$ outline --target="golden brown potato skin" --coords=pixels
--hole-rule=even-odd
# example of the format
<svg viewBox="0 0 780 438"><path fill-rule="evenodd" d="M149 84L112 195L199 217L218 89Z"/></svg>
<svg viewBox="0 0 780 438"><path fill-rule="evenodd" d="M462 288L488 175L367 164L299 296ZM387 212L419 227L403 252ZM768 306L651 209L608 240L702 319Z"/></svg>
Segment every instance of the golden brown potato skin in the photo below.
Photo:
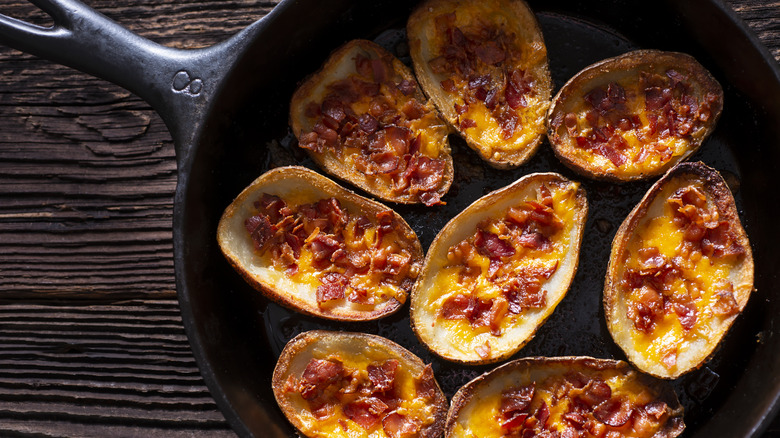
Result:
<svg viewBox="0 0 780 438"><path fill-rule="evenodd" d="M434 353L447 360L474 365L492 363L506 359L518 351L533 338L535 333L552 313L567 292L577 270L581 242L588 212L586 192L578 183L571 181L556 173L533 173L525 176L508 186L490 193L477 200L448 222L435 238L426 255L422 271L411 295L410 321L415 333L422 343ZM430 305L428 301L430 295L437 292L436 275L448 262L448 250L475 232L480 221L504 216L508 208L515 207L542 185L555 186L571 190L572 196L571 228L568 235L568 246L562 255L555 274L544 283L548 298L545 307L526 317L519 317L519 322L498 337L490 338L491 347L489 357L485 358L471 351L467 353L459 350L461 340L452 340L450 332L445 329L446 336L442 336L433 322L439 321L439 307Z"/></svg>
<svg viewBox="0 0 780 438"><path fill-rule="evenodd" d="M465 429L469 424L468 418L464 417L470 410L509 388L534 385L537 391L545 388L542 382L548 378L566 378L577 373L589 379L607 380L607 376L623 379L626 392L634 392L633 396L649 396L652 401L665 403L663 423L651 438L672 438L681 434L685 427L683 420L683 410L673 389L668 385L635 371L625 362L618 360L571 356L568 357L531 357L514 360L485 373L466 384L453 396L447 418L445 433L445 438L459 438L472 435L463 435ZM551 414L546 423L551 426L570 427L574 424L559 417L560 424L553 422L555 418ZM498 423L500 419L488 418L478 418L477 423L492 424ZM611 381L610 386L613 392L621 390ZM554 412L556 408L550 407L550 412Z"/></svg>
<svg viewBox="0 0 780 438"><path fill-rule="evenodd" d="M352 212L370 215L385 211L392 211L392 216L397 226L398 239L405 242L412 255L410 266L415 278L422 266L423 252L417 236L403 218L385 205L358 195L340 186L331 180L311 170L296 166L273 168L259 177L240 193L226 209L218 225L217 239L223 254L234 269L254 288L270 299L284 306L305 314L333 320L372 320L386 316L400 309L407 296L405 292L396 298L391 298L369 310L350 305L327 307L320 307L310 296L312 292L307 285L282 285L278 278L284 278L284 272L277 269L277 278L273 276L274 266L262 265L244 228L244 222L252 210L252 205L264 192L282 197L306 194L315 199L334 197Z"/></svg>
<svg viewBox="0 0 780 438"><path fill-rule="evenodd" d="M708 71L691 56L683 53L652 50L637 50L598 62L585 68L568 81L553 99L547 116L548 138L556 155L566 166L579 173L590 178L615 182L635 181L662 174L678 163L685 160L699 149L706 138L713 132L723 107L723 89ZM587 94L596 88L605 86L611 81L638 86L644 73L663 74L671 68L686 76L684 83L701 108L704 103L709 107L707 120L699 122L694 119L691 132L684 137L688 142L665 161L661 160L657 163L641 159L636 169L621 168L598 156L584 155L564 123L564 118L571 112L578 113ZM649 147L657 140L651 136L643 140L643 132L653 131L646 119L646 111L643 107L634 109L633 114L639 117L642 128L633 127L625 131L637 132L638 143L644 147ZM645 97L632 96L627 90L629 105L634 100L644 101ZM587 129L583 130L578 127L582 125L581 119L575 132L586 135Z"/></svg>
<svg viewBox="0 0 780 438"><path fill-rule="evenodd" d="M454 170L448 138L449 129L439 117L432 104L428 102L418 85L412 71L391 54L375 43L365 40L354 40L345 44L333 52L321 68L305 80L293 94L290 105L290 124L294 134L301 141L303 135L313 131L317 119L306 112L310 104L320 105L332 92L329 86L356 74L355 57L362 56L381 61L392 68L389 74L398 79L408 81L412 93L402 99L413 98L421 105L425 122L411 128L413 132L412 137L422 134L423 144L418 155L442 161L441 179L433 190L428 192L438 198L445 195L449 189L454 177ZM431 204L419 193L414 192L413 188L399 189L380 175L363 172L342 153L337 153L331 150L317 151L306 148L307 153L326 172L340 179L348 182L383 200L405 204L422 203ZM353 107L356 117L364 116L370 113L370 109ZM392 96L396 91L382 85L379 94ZM386 126L385 122L380 122L380 130ZM401 105L401 101L394 101L394 105ZM338 147L343 148L343 138ZM400 113L402 108L396 108Z"/></svg>
<svg viewBox="0 0 780 438"><path fill-rule="evenodd" d="M518 167L530 159L539 147L545 131L545 117L552 91L552 84L548 65L546 48L538 22L527 4L521 0L485 0L481 1L429 0L419 5L407 21L407 31L414 68L422 88L455 131L490 165L499 169L508 169ZM502 25L505 32L514 36L514 45L522 54L497 63L486 68L492 74L501 69L501 77L496 79L500 90L513 70L521 70L529 77L531 90L529 96L533 96L533 104L513 110L519 117L514 137L508 139L488 135L488 124L478 120L474 128L467 128L461 124L463 117L456 111L455 104L464 104L463 87L454 95L442 89L441 81L460 74L456 71L446 74L436 74L429 63L437 56L438 42L446 37L437 32L436 20L439 15L452 13L456 15L458 26L466 28L488 22ZM499 106L509 108L501 96ZM474 102L478 106L484 110L486 105ZM491 118L490 124L498 123Z"/></svg>
<svg viewBox="0 0 780 438"><path fill-rule="evenodd" d="M401 346L383 337L364 333L336 332L321 330L314 330L300 334L288 342L279 358L272 377L272 387L276 401L289 421L306 436L322 436L322 432L316 435L318 428L315 422L308 421L298 409L301 405L296 403L295 397L288 394L287 381L292 377L297 378L311 358L322 357L341 358L346 363L351 355L355 358L391 358L400 361L399 369L403 368L413 376L421 375L426 366L419 358ZM441 436L448 406L446 398L434 379L434 394L427 409L428 417L431 421L415 435L424 438L433 438ZM377 433L382 432L380 427Z"/></svg>
<svg viewBox="0 0 780 438"><path fill-rule="evenodd" d="M698 368L707 362L734 321L744 308L753 290L754 262L748 237L740 221L732 194L719 172L699 162L679 164L670 170L652 186L620 226L613 241L612 250L605 280L603 303L608 328L613 338L627 355L629 360L642 371L660 378L672 379ZM733 296L735 300L736 312L719 321L713 318L708 322L709 335L703 345L690 345L684 350L696 353L687 361L670 369L646 356L645 348L635 348L631 336L636 330L634 324L626 315L626 289L621 283L624 277L630 247L641 226L659 210L659 203L666 203L666 198L661 195L691 184L699 184L717 210L720 220L728 223L736 245L744 252L737 260L729 273L728 279L733 283Z"/></svg>

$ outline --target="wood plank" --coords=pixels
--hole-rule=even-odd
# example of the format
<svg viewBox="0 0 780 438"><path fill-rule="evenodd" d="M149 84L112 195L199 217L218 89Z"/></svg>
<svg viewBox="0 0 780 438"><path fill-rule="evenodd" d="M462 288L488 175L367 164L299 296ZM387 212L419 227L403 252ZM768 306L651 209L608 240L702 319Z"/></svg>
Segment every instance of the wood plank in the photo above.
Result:
<svg viewBox="0 0 780 438"><path fill-rule="evenodd" d="M198 371L182 326L177 302L173 300L131 301L107 305L55 305L12 303L0 304L0 436L24 436L29 433L46 436L140 436L151 433L156 436L232 436L230 431L204 384Z"/></svg>

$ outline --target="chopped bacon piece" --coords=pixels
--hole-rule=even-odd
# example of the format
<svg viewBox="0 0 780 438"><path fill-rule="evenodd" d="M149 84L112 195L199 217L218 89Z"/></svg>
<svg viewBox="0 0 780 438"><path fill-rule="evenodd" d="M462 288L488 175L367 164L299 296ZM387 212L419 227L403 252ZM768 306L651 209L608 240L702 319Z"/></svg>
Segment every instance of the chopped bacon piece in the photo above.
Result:
<svg viewBox="0 0 780 438"><path fill-rule="evenodd" d="M739 307L733 293L733 287L731 283L726 282L725 284L720 284L716 290L716 294L717 298L713 308L714 313L721 316L730 316L739 313Z"/></svg>
<svg viewBox="0 0 780 438"><path fill-rule="evenodd" d="M379 124L377 120L369 114L361 114L358 119L360 129L364 131L369 134L376 132L379 127Z"/></svg>
<svg viewBox="0 0 780 438"><path fill-rule="evenodd" d="M316 293L316 297L318 304L321 304L332 300L336 300L345 298L345 290L350 281L343 275L335 272L329 272L321 277L322 285L318 286Z"/></svg>
<svg viewBox="0 0 780 438"><path fill-rule="evenodd" d="M626 424L631 417L633 410L630 402L626 400L615 399L613 398L602 403L593 411L594 417L601 422L613 427L620 427Z"/></svg>
<svg viewBox="0 0 780 438"><path fill-rule="evenodd" d="M656 320L663 314L664 304L662 295L658 293L655 289L649 286L643 286L639 289L635 289L632 293L633 299L630 301L627 312L627 317L633 321L636 329L645 333L650 333L654 329Z"/></svg>
<svg viewBox="0 0 780 438"><path fill-rule="evenodd" d="M666 412L667 406L666 402L660 401L655 401L649 403L644 406L644 412L657 420L660 420Z"/></svg>
<svg viewBox="0 0 780 438"><path fill-rule="evenodd" d="M677 315L682 326L685 330L691 330L695 325L697 318L697 309L695 305L687 295L686 298L675 296L673 299L673 307L674 311Z"/></svg>
<svg viewBox="0 0 780 438"><path fill-rule="evenodd" d="M319 233L310 240L310 247L315 263L320 262L327 262L333 260L333 255L337 250L342 249L343 243L333 237L333 236L322 233Z"/></svg>
<svg viewBox="0 0 780 438"><path fill-rule="evenodd" d="M420 420L403 415L397 412L392 412L384 417L382 421L383 430L391 438L399 438L413 436L417 436L422 427L422 423Z"/></svg>
<svg viewBox="0 0 780 438"><path fill-rule="evenodd" d="M476 122L472 119L468 118L463 118L465 119L461 119L459 125L461 130L463 130L477 126Z"/></svg>
<svg viewBox="0 0 780 438"><path fill-rule="evenodd" d="M503 391L501 395L501 403L499 409L503 419L500 426L504 429L514 429L523 425L528 417L530 405L535 393L535 383L531 383L533 384L518 388L513 388Z"/></svg>
<svg viewBox="0 0 780 438"><path fill-rule="evenodd" d="M339 361L334 359L328 360L312 359L307 365L303 373L300 383L300 392L302 397L306 400L311 400L317 397L330 385L340 381L344 374L344 365Z"/></svg>
<svg viewBox="0 0 780 438"><path fill-rule="evenodd" d="M589 381L587 385L583 388L582 393L576 397L576 402L590 409L591 409L609 399L612 395L611 387L604 381L596 378Z"/></svg>
<svg viewBox="0 0 780 438"><path fill-rule="evenodd" d="M474 244L478 252L483 255L492 259L511 256L515 254L515 250L510 243L502 239L497 235L480 229L477 232L474 242Z"/></svg>
<svg viewBox="0 0 780 438"><path fill-rule="evenodd" d="M362 397L353 402L347 404L343 406L343 412L346 417L353 421L366 430L370 429L379 422L383 413L388 409L388 405L376 397Z"/></svg>
<svg viewBox="0 0 780 438"><path fill-rule="evenodd" d="M391 391L394 389L396 372L398 368L399 364L398 360L392 359L388 359L380 365L369 364L367 368L368 377L373 386L374 393L381 393Z"/></svg>
<svg viewBox="0 0 780 438"><path fill-rule="evenodd" d="M443 81L441 81L441 88L446 91L450 93L456 93L457 89L453 80L451 79L447 79Z"/></svg>
<svg viewBox="0 0 780 438"><path fill-rule="evenodd" d="M415 82L404 79L400 82L396 86L399 90L403 94L407 96L414 94L417 88Z"/></svg>
<svg viewBox="0 0 780 438"><path fill-rule="evenodd" d="M254 248L259 251L263 249L265 245L273 236L276 230L275 226L271 224L267 216L263 215L255 215L246 219L244 224L247 231L249 232L254 244Z"/></svg>
<svg viewBox="0 0 780 438"><path fill-rule="evenodd" d="M436 395L438 387L433 372L431 364L426 364L423 370L419 376L415 378L415 388L417 397L420 397L426 399L433 399Z"/></svg>

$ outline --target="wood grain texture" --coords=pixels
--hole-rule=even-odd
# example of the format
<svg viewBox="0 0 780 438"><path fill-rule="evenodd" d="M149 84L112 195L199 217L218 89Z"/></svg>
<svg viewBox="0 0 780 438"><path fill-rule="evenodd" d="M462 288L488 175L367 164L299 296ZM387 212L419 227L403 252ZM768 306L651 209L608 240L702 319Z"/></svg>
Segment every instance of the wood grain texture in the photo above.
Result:
<svg viewBox="0 0 780 438"><path fill-rule="evenodd" d="M10 49L0 48L0 243L0 387L0 437L225 437L234 435L213 402L199 374L184 333L175 297L171 226L176 168L171 138L159 117L141 100L118 86ZM213 0L89 0L91 6L139 34L160 43L179 48L205 47L227 37L273 9L275 1ZM780 60L780 1L727 0ZM50 20L25 0L3 0L0 12L45 26ZM780 436L780 421L775 421L766 436Z"/></svg>

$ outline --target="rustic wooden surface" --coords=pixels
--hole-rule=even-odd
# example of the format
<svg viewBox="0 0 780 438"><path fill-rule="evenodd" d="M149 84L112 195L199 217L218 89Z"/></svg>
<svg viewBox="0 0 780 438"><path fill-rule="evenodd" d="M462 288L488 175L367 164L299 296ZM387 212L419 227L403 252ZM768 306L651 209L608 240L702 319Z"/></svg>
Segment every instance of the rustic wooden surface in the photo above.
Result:
<svg viewBox="0 0 780 438"><path fill-rule="evenodd" d="M0 248L0 394L0 436L167 437L226 437L234 435L205 388L186 339L175 296L171 225L176 172L172 142L160 118L141 100L117 86L10 49L0 48ZM91 0L86 3L141 35L167 45L184 48L204 47L225 38L270 11L277 1L220 0ZM780 61L780 1L727 0ZM48 18L24 0L3 0L0 13L44 25ZM780 436L780 421L776 420L766 436Z"/></svg>

